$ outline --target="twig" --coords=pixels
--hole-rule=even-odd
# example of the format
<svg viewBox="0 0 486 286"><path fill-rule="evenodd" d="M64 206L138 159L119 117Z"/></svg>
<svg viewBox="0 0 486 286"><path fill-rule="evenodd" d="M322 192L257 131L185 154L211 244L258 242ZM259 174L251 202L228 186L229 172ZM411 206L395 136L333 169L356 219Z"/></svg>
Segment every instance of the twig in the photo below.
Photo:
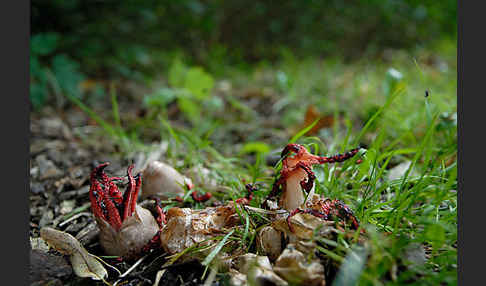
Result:
<svg viewBox="0 0 486 286"><path fill-rule="evenodd" d="M124 273L118 277L119 279L112 285L115 286L119 283L119 282L123 280L122 278L124 278L126 276L136 268L148 255L145 256L141 258L136 262Z"/></svg>
<svg viewBox="0 0 486 286"><path fill-rule="evenodd" d="M130 267L126 272L119 276L119 278L123 278L135 269L147 256L148 258L148 255L145 256L141 258Z"/></svg>
<svg viewBox="0 0 486 286"><path fill-rule="evenodd" d="M270 214L284 214L289 212L285 210L274 210L276 211L267 210L259 208L249 206L245 205L244 208L248 210L250 210L257 213Z"/></svg>
<svg viewBox="0 0 486 286"><path fill-rule="evenodd" d="M82 216L92 216L92 214L88 212L82 212L78 214L77 214L66 220L60 223L58 226L61 227L74 220Z"/></svg>

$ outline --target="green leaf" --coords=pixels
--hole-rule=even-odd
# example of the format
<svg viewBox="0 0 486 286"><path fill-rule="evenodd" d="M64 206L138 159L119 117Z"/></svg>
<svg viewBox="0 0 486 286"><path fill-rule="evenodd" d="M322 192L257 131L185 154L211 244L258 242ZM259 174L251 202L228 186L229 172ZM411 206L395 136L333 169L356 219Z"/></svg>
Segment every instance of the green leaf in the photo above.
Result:
<svg viewBox="0 0 486 286"><path fill-rule="evenodd" d="M429 224L425 231L425 238L429 241L430 241L434 249L441 247L444 243L446 239L446 234L444 228L439 224Z"/></svg>
<svg viewBox="0 0 486 286"><path fill-rule="evenodd" d="M40 56L47 55L53 52L56 48L58 43L59 35L55 33L43 33L32 36L30 44L31 44L31 54L36 55L42 55Z"/></svg>
<svg viewBox="0 0 486 286"><path fill-rule="evenodd" d="M202 99L208 96L210 92L214 85L214 81L212 76L204 71L201 67L195 67L188 70L186 76L184 86L189 91L198 99Z"/></svg>
<svg viewBox="0 0 486 286"><path fill-rule="evenodd" d="M245 242L248 235L249 227L249 217L248 213L245 213L245 226L244 233L242 239L242 243L244 243Z"/></svg>
<svg viewBox="0 0 486 286"><path fill-rule="evenodd" d="M65 54L61 54L54 57L52 61L52 71L63 93L67 93L75 97L80 98L80 94L79 85L84 79L84 75L80 71L80 67L79 63L73 60Z"/></svg>
<svg viewBox="0 0 486 286"><path fill-rule="evenodd" d="M240 154L243 154L252 153L252 152L264 154L270 152L271 150L270 146L263 142L248 142L250 143L246 143L242 148L240 152Z"/></svg>
<svg viewBox="0 0 486 286"><path fill-rule="evenodd" d="M183 87L184 84L187 71L187 68L179 58L175 58L169 70L168 75L168 80L169 84L173 87Z"/></svg>
<svg viewBox="0 0 486 286"><path fill-rule="evenodd" d="M174 89L168 88L161 88L154 93L149 95L146 95L144 99L144 104L149 107L164 107L171 102L176 98L176 92Z"/></svg>
<svg viewBox="0 0 486 286"><path fill-rule="evenodd" d="M208 266L218 253L219 253L226 242L227 239L233 234L234 230L233 228L228 234L224 236L224 237L218 244L205 259L202 263L202 265Z"/></svg>
<svg viewBox="0 0 486 286"><path fill-rule="evenodd" d="M44 104L46 100L48 95L47 90L47 85L44 83L31 83L30 88L30 96L29 94L30 101L35 110L39 108Z"/></svg>
<svg viewBox="0 0 486 286"><path fill-rule="evenodd" d="M30 64L29 62L31 80L31 82L33 77L35 79L33 80L45 82L46 80L46 78L44 72L45 72L43 67L40 62L38 57L36 56L32 56L31 54L30 59Z"/></svg>
<svg viewBox="0 0 486 286"><path fill-rule="evenodd" d="M189 98L179 98L178 101L178 105L181 110L187 117L190 120L194 123L198 120L200 120L200 105L199 105L193 100Z"/></svg>
<svg viewBox="0 0 486 286"><path fill-rule="evenodd" d="M359 179L368 178L369 180L370 173L377 157L377 150L373 148L368 150L367 150L365 154L362 157L362 161L358 168L358 173L359 171L358 178L361 178Z"/></svg>

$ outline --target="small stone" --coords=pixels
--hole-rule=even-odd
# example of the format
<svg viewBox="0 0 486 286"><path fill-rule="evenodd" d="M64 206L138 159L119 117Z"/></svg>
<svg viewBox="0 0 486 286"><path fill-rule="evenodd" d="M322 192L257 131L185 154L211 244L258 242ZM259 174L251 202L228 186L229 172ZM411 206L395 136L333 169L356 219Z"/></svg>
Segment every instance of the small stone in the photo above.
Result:
<svg viewBox="0 0 486 286"><path fill-rule="evenodd" d="M64 153L57 149L49 149L47 152L48 159L53 161L57 164L61 164L65 159L65 153Z"/></svg>
<svg viewBox="0 0 486 286"><path fill-rule="evenodd" d="M389 170L388 169L387 180L390 181L399 179L403 178L402 177L406 172L410 166L412 162L410 161L405 161L396 166ZM409 177L417 175L416 174L412 168L412 172L409 175Z"/></svg>
<svg viewBox="0 0 486 286"><path fill-rule="evenodd" d="M404 255L404 260L408 263L410 263L409 268L418 267L424 265L427 259L424 247L421 244L417 243L412 243L406 247Z"/></svg>
<svg viewBox="0 0 486 286"><path fill-rule="evenodd" d="M36 285L62 285L62 283L60 284L59 278L67 277L72 274L72 268L63 256L59 256L44 252L40 250L34 249L30 251L30 258L29 277L31 285L34 283L39 283Z"/></svg>
<svg viewBox="0 0 486 286"><path fill-rule="evenodd" d="M43 227L52 222L54 215L52 210L47 210L49 211L44 212L39 222L39 227Z"/></svg>
<svg viewBox="0 0 486 286"><path fill-rule="evenodd" d="M70 213L74 208L76 203L75 200L65 200L60 203L60 208L59 212L64 215Z"/></svg>
<svg viewBox="0 0 486 286"><path fill-rule="evenodd" d="M234 264L237 271L233 270L231 272L232 280L235 285L273 285L286 286L289 284L280 277L272 270L272 266L267 256L258 256L252 253L248 253L235 258ZM247 280L248 284L242 284Z"/></svg>
<svg viewBox="0 0 486 286"><path fill-rule="evenodd" d="M270 260L275 261L281 253L282 249L281 232L270 226L266 226L259 231L257 237L257 244L259 248L262 252L268 256Z"/></svg>
<svg viewBox="0 0 486 286"><path fill-rule="evenodd" d="M31 181L30 188L30 189L33 194L37 194L42 193L45 191L44 185L40 183L32 183Z"/></svg>
<svg viewBox="0 0 486 286"><path fill-rule="evenodd" d="M43 134L50 137L60 138L64 138L68 139L72 137L71 133L67 125L60 118L56 117L51 117L53 118L44 118L40 120L40 123Z"/></svg>
<svg viewBox="0 0 486 286"><path fill-rule="evenodd" d="M30 176L34 178L38 178L39 176L39 167L35 166L37 167L32 167L30 170Z"/></svg>
<svg viewBox="0 0 486 286"><path fill-rule="evenodd" d="M41 180L49 179L59 177L63 175L63 172L55 166L55 165L52 161L48 160L44 154L39 155L35 158L38 165L39 169L38 173L40 181Z"/></svg>
<svg viewBox="0 0 486 286"><path fill-rule="evenodd" d="M40 237L30 237L30 242L32 251L33 250L39 250L44 252L48 252L49 251L49 247L45 241Z"/></svg>

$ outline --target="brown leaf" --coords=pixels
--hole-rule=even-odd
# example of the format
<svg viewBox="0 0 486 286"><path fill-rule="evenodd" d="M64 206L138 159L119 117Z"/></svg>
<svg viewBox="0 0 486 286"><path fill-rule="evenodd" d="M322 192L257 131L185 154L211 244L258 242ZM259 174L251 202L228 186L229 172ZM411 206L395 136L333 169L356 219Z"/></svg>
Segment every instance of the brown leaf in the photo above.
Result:
<svg viewBox="0 0 486 286"><path fill-rule="evenodd" d="M40 229L40 235L48 244L59 252L70 256L71 264L76 275L80 277L89 277L95 280L103 280L108 274L106 270L97 258L89 253L87 251L75 237L65 232L59 231L48 227Z"/></svg>
<svg viewBox="0 0 486 286"><path fill-rule="evenodd" d="M334 124L334 116L330 115L324 115L320 114L315 106L311 105L307 108L305 115L305 118L303 124L299 125L297 129L294 133L296 133L308 126L312 124L315 120L319 119L317 123L305 134L307 135L313 135L317 134L319 130L323 128L330 127Z"/></svg>

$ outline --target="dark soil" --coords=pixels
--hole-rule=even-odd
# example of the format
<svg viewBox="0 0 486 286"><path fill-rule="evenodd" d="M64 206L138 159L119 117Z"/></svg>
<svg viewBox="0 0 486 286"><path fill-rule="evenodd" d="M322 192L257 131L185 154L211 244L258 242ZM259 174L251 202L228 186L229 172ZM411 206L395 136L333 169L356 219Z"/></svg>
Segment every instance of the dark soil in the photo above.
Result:
<svg viewBox="0 0 486 286"><path fill-rule="evenodd" d="M98 163L107 161L111 163L107 171L114 175L123 175L126 171L126 167L133 159L118 154L115 146L109 143L110 139L98 135L99 128L81 111L75 108L61 113L46 107L42 112L31 114L30 161L30 238L37 238L42 227L49 226L69 233L77 238L90 253L100 256L105 255L98 244L98 228L91 213L88 194L89 190L89 173ZM31 249L29 278L31 285L106 285L102 282L78 277L73 273L69 259L53 250L37 249ZM138 267L117 284L119 285L153 285L157 273L165 262L164 254L156 251L148 256ZM204 267L197 261L167 268L158 285L200 285ZM123 273L133 265L133 261L121 261L106 258L105 261L116 267ZM118 275L107 267L109 273L108 282L113 283Z"/></svg>

